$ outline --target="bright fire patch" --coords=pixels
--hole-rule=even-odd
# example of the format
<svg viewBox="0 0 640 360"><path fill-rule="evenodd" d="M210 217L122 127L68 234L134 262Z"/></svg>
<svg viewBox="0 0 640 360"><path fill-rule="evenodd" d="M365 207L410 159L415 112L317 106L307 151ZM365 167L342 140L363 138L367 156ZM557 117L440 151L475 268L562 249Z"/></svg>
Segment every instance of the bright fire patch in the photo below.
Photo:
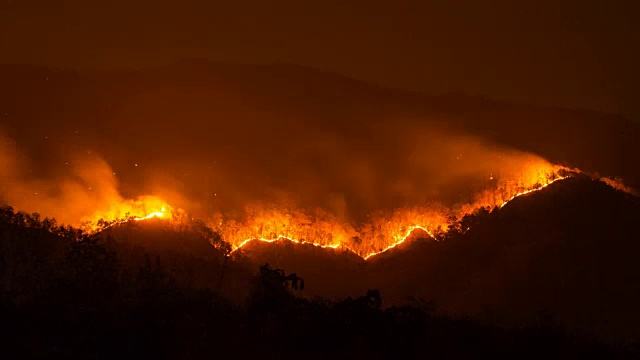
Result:
<svg viewBox="0 0 640 360"><path fill-rule="evenodd" d="M130 221L141 221L155 218L170 219L175 209L161 199L155 196L144 196L133 200L128 200L115 202L109 207L103 210L98 211L83 220L82 228L91 233L99 231L112 226Z"/></svg>
<svg viewBox="0 0 640 360"><path fill-rule="evenodd" d="M479 192L473 202L461 205L453 209L447 209L440 206L431 206L406 209L397 209L393 212L373 217L370 221L356 228L341 222L333 215L321 210L309 214L297 209L259 208L246 208L246 219L242 222L218 219L207 225L222 236L223 240L231 244L232 253L255 241L270 243L281 241L288 241L297 244L307 244L322 248L342 249L350 251L366 260L392 249L403 243L418 229L423 231L433 238L435 233L446 231L451 224L452 219L458 219L481 208L501 208L517 197L541 190L553 183L569 178L571 173L579 173L579 170L570 170L563 167L546 164L542 167L533 168L518 179L510 179L498 180L495 187ZM85 220L86 228L93 232L130 221L142 221L154 218L172 219L176 210L158 197L148 196L132 200L124 201L113 204L110 208L97 212ZM604 182L619 189L623 185L606 178Z"/></svg>

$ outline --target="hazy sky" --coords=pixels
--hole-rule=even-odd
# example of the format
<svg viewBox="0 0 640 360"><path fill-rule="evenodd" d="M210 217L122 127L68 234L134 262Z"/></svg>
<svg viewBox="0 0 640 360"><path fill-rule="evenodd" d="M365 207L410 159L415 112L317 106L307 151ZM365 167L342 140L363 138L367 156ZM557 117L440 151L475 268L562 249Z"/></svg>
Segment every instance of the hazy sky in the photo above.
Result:
<svg viewBox="0 0 640 360"><path fill-rule="evenodd" d="M548 0L529 1L463 0L433 1L329 1L263 1L147 0L135 1L113 0L0 0L0 63L26 62L65 67L107 67L159 65L190 57L206 57L215 61L257 63L284 61L325 69L384 85L437 93L455 91L526 102L603 110L640 118L637 84L640 79L640 52L635 34L640 33L638 1L570 1Z"/></svg>

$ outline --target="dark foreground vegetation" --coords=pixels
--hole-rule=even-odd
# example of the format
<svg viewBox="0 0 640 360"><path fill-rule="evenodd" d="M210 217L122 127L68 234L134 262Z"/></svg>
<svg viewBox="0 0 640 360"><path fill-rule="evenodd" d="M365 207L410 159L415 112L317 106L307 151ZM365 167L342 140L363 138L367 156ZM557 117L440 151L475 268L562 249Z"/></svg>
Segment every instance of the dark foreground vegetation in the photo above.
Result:
<svg viewBox="0 0 640 360"><path fill-rule="evenodd" d="M435 314L429 301L413 300L402 306L383 308L380 291L370 289L363 296L332 301L299 297L305 285L300 276L264 265L251 277L244 302L231 302L219 288L219 279L212 276L209 286L178 280L165 265L167 261L157 253L143 253L136 257L129 256L112 241L88 237L75 229L57 226L53 221L15 212L7 206L0 211L0 284L2 291L0 306L3 358L154 358L315 358L395 358L399 357L484 358L629 358L639 355L632 347L611 347L592 340L569 336L542 315L538 326L506 329L466 319L454 319Z"/></svg>

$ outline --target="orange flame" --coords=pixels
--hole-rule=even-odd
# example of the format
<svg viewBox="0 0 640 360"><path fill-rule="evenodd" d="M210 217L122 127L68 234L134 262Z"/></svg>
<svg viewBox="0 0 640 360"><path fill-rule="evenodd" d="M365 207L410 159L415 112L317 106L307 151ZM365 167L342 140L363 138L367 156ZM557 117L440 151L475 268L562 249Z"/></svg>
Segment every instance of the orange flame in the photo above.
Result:
<svg viewBox="0 0 640 360"><path fill-rule="evenodd" d="M356 230L347 224L342 224L330 215L318 210L314 216L310 216L298 210L274 209L246 209L246 221L239 223L233 220L225 221L219 220L209 225L215 230L219 232L225 240L232 245L232 253L254 241L273 242L285 240L300 244L308 244L324 248L342 248L353 252L366 260L396 247L406 241L417 228L434 237L435 231L446 231L451 223L450 217L454 214L461 216L472 213L479 208L488 208L502 207L515 198L543 189L553 183L570 177L566 173L569 169L561 166L553 165L542 161L532 162L528 169L516 178L498 179L494 188L488 189L479 193L473 202L458 206L455 212L440 206L436 206L407 209L398 209L392 213L374 216L372 220Z"/></svg>
<svg viewBox="0 0 640 360"><path fill-rule="evenodd" d="M639 194L636 190L629 187L624 184L620 178L610 179L612 178L607 178L603 177L598 179L613 188L636 196Z"/></svg>
<svg viewBox="0 0 640 360"><path fill-rule="evenodd" d="M231 244L231 253L235 252L254 241L273 243L279 241L288 241L298 244L307 244L322 248L343 249L354 253L366 260L392 249L403 243L418 229L423 231L433 238L436 232L446 231L451 224L454 214L460 217L472 213L480 208L501 208L516 198L545 188L553 183L569 178L571 174L580 173L577 169L570 170L564 167L542 162L534 164L526 171L516 178L498 179L493 187L477 194L474 201L457 207L455 211L436 205L406 209L397 209L391 213L373 215L370 221L355 229L351 225L339 222L337 218L331 214L319 209L312 215L297 209L281 208L263 208L249 207L245 209L245 220L241 222L219 218L209 222L208 226L219 233L225 241ZM178 211L159 198L152 196L144 196L137 199L117 202L107 209L97 212L86 220L88 230L95 232L108 227L130 221L141 221L154 218L172 219ZM608 179L599 179L610 186L630 192L621 182ZM98 224L99 219L103 219L102 225Z"/></svg>
<svg viewBox="0 0 640 360"><path fill-rule="evenodd" d="M108 208L97 211L92 215L83 219L82 224L82 228L88 232L93 233L115 225L125 223L131 221L139 221L157 218L170 219L176 210L164 201L156 196L143 196L133 200L126 200L112 203Z"/></svg>

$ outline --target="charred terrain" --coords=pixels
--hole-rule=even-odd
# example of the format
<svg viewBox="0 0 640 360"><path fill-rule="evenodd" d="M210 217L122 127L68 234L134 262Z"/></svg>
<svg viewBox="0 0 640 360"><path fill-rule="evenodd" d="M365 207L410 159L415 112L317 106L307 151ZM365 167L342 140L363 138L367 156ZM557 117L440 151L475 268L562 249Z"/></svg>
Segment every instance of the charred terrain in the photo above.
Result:
<svg viewBox="0 0 640 360"><path fill-rule="evenodd" d="M378 87L336 75L291 65L236 65L187 60L168 67L141 70L75 71L18 65L0 65L1 177L3 207L0 220L0 275L3 340L12 357L108 358L126 356L165 358L243 357L386 358L402 353L423 357L469 358L483 355L501 358L579 357L632 358L640 357L640 273L637 225L640 215L638 159L640 126L622 117L578 110L535 108L458 95L432 96Z"/></svg>

